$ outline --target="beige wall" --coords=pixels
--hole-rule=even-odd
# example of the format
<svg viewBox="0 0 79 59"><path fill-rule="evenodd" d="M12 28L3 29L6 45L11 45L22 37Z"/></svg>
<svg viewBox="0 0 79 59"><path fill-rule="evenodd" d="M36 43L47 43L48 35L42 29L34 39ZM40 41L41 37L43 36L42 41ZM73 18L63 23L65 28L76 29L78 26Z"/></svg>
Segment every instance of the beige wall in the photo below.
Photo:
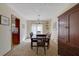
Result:
<svg viewBox="0 0 79 59"><path fill-rule="evenodd" d="M51 24L50 25L51 20L46 21L48 20L44 21L40 21L41 24L43 24L43 33L47 33L50 32L50 28ZM38 21L28 20L27 21L27 38L28 38L31 31L32 24L34 24L38 23ZM48 21L48 30L46 25L47 24Z"/></svg>
<svg viewBox="0 0 79 59"><path fill-rule="evenodd" d="M20 38L22 42L22 39L25 39L26 33L26 23L25 19L24 19L17 13L16 12L16 11L12 9L8 6L5 4L0 4L0 15L3 15L8 17L10 21L10 22L9 26L0 25L0 55L4 55L5 54L9 51L11 50L12 37L11 39L12 35L11 37L11 14L15 15L16 17L20 18Z"/></svg>
<svg viewBox="0 0 79 59"><path fill-rule="evenodd" d="M0 55L3 55L10 50L11 50L11 11L9 7L4 4L0 4L0 14L5 16L9 17L10 23L10 25L8 26L0 25Z"/></svg>

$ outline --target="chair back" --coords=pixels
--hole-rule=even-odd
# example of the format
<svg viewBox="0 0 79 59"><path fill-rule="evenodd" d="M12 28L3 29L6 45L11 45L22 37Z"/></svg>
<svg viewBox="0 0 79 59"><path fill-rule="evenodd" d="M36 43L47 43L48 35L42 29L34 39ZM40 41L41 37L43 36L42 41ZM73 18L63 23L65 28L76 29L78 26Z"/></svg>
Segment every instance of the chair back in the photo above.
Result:
<svg viewBox="0 0 79 59"><path fill-rule="evenodd" d="M47 39L48 37L50 40L51 34L49 32L47 35Z"/></svg>
<svg viewBox="0 0 79 59"><path fill-rule="evenodd" d="M31 39L33 35L33 34L31 31L30 36Z"/></svg>

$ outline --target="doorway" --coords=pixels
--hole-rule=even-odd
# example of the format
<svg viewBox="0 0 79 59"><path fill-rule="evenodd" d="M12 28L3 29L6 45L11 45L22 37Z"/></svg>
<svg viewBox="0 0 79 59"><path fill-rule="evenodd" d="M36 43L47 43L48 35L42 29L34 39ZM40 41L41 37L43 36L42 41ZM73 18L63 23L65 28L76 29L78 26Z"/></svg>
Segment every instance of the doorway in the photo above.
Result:
<svg viewBox="0 0 79 59"><path fill-rule="evenodd" d="M20 19L13 15L11 15L11 20L13 21L11 21L12 33L12 46L14 46L20 44Z"/></svg>

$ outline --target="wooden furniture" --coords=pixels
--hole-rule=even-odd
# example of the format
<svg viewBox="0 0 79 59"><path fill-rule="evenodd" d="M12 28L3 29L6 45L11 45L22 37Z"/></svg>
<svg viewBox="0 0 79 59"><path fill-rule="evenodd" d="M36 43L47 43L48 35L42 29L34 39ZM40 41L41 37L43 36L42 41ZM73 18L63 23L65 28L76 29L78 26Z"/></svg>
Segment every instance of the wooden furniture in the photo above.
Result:
<svg viewBox="0 0 79 59"><path fill-rule="evenodd" d="M35 36L40 37L38 36L42 37L46 37L48 35L46 34L38 34Z"/></svg>
<svg viewBox="0 0 79 59"><path fill-rule="evenodd" d="M38 54L38 49L39 47L43 47L44 49L44 53L46 56L46 49L45 42L46 38L44 37L37 37L37 56Z"/></svg>
<svg viewBox="0 0 79 59"><path fill-rule="evenodd" d="M33 37L33 33L30 33L31 43L31 49L33 49L33 47L36 47L32 44L36 42L37 42L37 38L35 37Z"/></svg>
<svg viewBox="0 0 79 59"><path fill-rule="evenodd" d="M46 47L49 47L49 37L43 36L33 36L32 38L31 36L31 48L36 47L37 47L37 55L38 53L38 49L39 47L43 47L44 49L44 53L46 56ZM33 44L32 46L32 42L33 43L36 42L38 44L34 46ZM32 40L36 40L37 41L32 41ZM47 42L47 46L46 44Z"/></svg>
<svg viewBox="0 0 79 59"><path fill-rule="evenodd" d="M77 5L73 7L69 10L67 11L63 14L58 17L59 21L58 19L58 54L61 55L79 55L79 4L77 4Z"/></svg>
<svg viewBox="0 0 79 59"><path fill-rule="evenodd" d="M36 43L39 37L47 38L45 40L45 44L47 45L44 45L48 48L49 48L50 40L50 38L51 34L46 34L42 35L44 34L33 36L33 34L32 36L30 32L31 44L31 48L34 47L35 47L37 46L32 44L35 43Z"/></svg>
<svg viewBox="0 0 79 59"><path fill-rule="evenodd" d="M17 17L14 21L15 21L15 29L13 33L12 31L12 41L13 45L19 44L20 42L20 21Z"/></svg>
<svg viewBox="0 0 79 59"><path fill-rule="evenodd" d="M50 41L51 34L47 34L46 37L47 38L49 38L45 40L46 45L47 49L48 47L49 49Z"/></svg>
<svg viewBox="0 0 79 59"><path fill-rule="evenodd" d="M32 32L30 33L31 43L31 50L34 46L35 47L37 46L32 44L36 43L38 38L37 37L41 36L46 37L46 34L38 34L35 36L34 37Z"/></svg>

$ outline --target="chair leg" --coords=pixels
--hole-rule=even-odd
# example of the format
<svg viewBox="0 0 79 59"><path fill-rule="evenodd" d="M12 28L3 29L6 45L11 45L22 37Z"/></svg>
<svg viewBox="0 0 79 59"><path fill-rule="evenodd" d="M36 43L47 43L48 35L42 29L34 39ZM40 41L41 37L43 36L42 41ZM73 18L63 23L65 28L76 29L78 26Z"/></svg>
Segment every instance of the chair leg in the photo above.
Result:
<svg viewBox="0 0 79 59"><path fill-rule="evenodd" d="M37 56L38 54L38 46L37 48Z"/></svg>
<svg viewBox="0 0 79 59"><path fill-rule="evenodd" d="M46 56L46 48L44 46L44 53Z"/></svg>
<svg viewBox="0 0 79 59"><path fill-rule="evenodd" d="M31 49L33 49L33 42L31 42Z"/></svg>
<svg viewBox="0 0 79 59"><path fill-rule="evenodd" d="M49 43L48 41L47 49L49 49Z"/></svg>

